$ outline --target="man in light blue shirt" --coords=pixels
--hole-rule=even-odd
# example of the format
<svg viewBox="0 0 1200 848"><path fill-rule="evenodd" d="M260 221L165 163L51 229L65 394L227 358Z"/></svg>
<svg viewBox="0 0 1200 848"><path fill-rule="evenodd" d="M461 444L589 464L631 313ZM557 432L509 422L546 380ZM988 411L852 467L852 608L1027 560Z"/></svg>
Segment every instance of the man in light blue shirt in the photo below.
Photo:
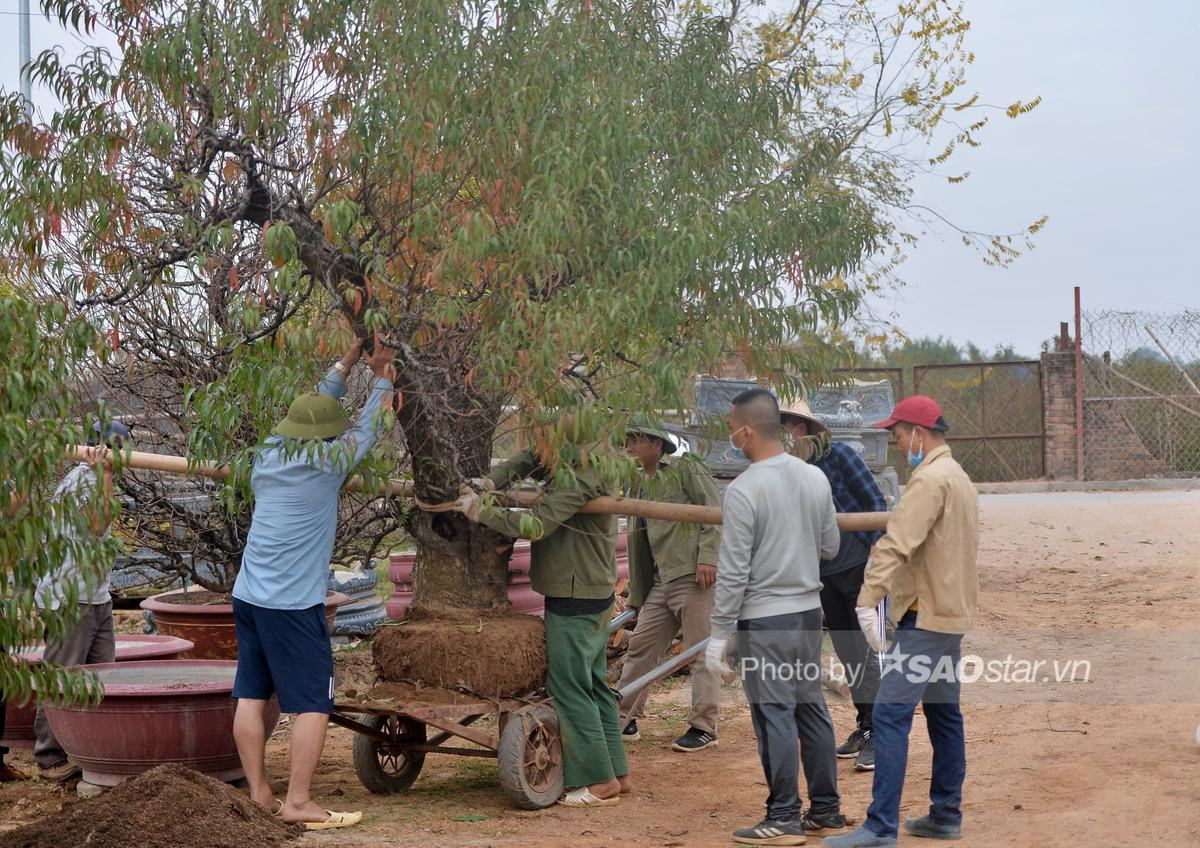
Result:
<svg viewBox="0 0 1200 848"><path fill-rule="evenodd" d="M334 545L339 491L354 467L367 455L381 433L380 415L393 390L395 352L377 342L366 360L374 374L370 395L353 427L338 400L347 392L346 378L361 356L363 343L358 339L315 391L298 396L257 455L251 477L255 506L242 564L232 594L238 645L238 665L233 694L238 700L233 733L254 801L289 822L336 827L357 824L362 814L329 812L310 800L311 778L323 749L327 721L333 705L333 662L324 607L329 564ZM291 767L287 798L282 804L274 798L265 776L266 704L275 695L283 712L295 714L290 743Z"/></svg>

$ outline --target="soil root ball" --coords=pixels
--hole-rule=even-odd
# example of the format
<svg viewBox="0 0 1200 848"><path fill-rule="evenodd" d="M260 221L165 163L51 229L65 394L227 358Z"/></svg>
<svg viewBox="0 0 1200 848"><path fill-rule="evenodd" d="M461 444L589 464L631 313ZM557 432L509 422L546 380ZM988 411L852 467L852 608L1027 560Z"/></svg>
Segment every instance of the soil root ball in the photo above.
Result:
<svg viewBox="0 0 1200 848"><path fill-rule="evenodd" d="M287 825L251 801L247 795L219 781L176 764L165 764L143 773L98 796L68 805L59 814L0 834L0 848L131 848L240 848L287 845L304 831L300 826Z"/></svg>
<svg viewBox="0 0 1200 848"><path fill-rule="evenodd" d="M418 618L399 625L383 628L373 640L373 658L381 680L413 683L421 686L466 691L487 698L510 698L528 694L542 688L547 670L547 660L544 625L541 619L531 616L507 613L477 616L472 620L457 616L448 620L441 617Z"/></svg>

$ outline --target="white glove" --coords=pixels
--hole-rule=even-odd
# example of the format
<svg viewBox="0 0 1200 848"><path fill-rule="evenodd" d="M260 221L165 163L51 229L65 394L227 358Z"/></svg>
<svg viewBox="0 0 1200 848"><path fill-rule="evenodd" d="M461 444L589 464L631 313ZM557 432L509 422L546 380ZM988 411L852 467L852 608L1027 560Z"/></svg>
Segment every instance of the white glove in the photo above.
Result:
<svg viewBox="0 0 1200 848"><path fill-rule="evenodd" d="M878 611L876 607L856 607L855 610L860 627L869 646L873 651L884 652L888 647L888 639L881 637Z"/></svg>
<svg viewBox="0 0 1200 848"><path fill-rule="evenodd" d="M728 642L728 638L710 637L705 650L705 666L710 671L724 677L733 674L732 670L725 661L725 655Z"/></svg>

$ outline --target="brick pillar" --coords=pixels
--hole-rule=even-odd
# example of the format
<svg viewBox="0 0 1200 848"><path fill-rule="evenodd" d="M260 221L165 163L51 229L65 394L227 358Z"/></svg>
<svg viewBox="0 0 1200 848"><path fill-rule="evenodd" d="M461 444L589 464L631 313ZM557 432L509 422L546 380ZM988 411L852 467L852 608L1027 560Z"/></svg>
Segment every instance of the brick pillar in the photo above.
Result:
<svg viewBox="0 0 1200 848"><path fill-rule="evenodd" d="M1075 369L1074 352L1043 352L1041 360L1045 436L1044 459L1045 475L1048 480L1076 480L1076 459L1079 441L1076 431L1075 412Z"/></svg>

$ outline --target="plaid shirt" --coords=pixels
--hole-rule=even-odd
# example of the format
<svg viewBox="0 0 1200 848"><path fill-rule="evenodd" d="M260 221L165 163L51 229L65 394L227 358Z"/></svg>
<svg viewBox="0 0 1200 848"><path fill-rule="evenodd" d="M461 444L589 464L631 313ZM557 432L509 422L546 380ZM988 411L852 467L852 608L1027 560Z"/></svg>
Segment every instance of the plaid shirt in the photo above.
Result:
<svg viewBox="0 0 1200 848"><path fill-rule="evenodd" d="M836 512L878 512L887 511L886 500L864 460L850 445L840 442L833 442L829 451L820 457L813 457L809 461L820 469L830 481ZM877 531L863 531L856 534L869 549L885 534Z"/></svg>

